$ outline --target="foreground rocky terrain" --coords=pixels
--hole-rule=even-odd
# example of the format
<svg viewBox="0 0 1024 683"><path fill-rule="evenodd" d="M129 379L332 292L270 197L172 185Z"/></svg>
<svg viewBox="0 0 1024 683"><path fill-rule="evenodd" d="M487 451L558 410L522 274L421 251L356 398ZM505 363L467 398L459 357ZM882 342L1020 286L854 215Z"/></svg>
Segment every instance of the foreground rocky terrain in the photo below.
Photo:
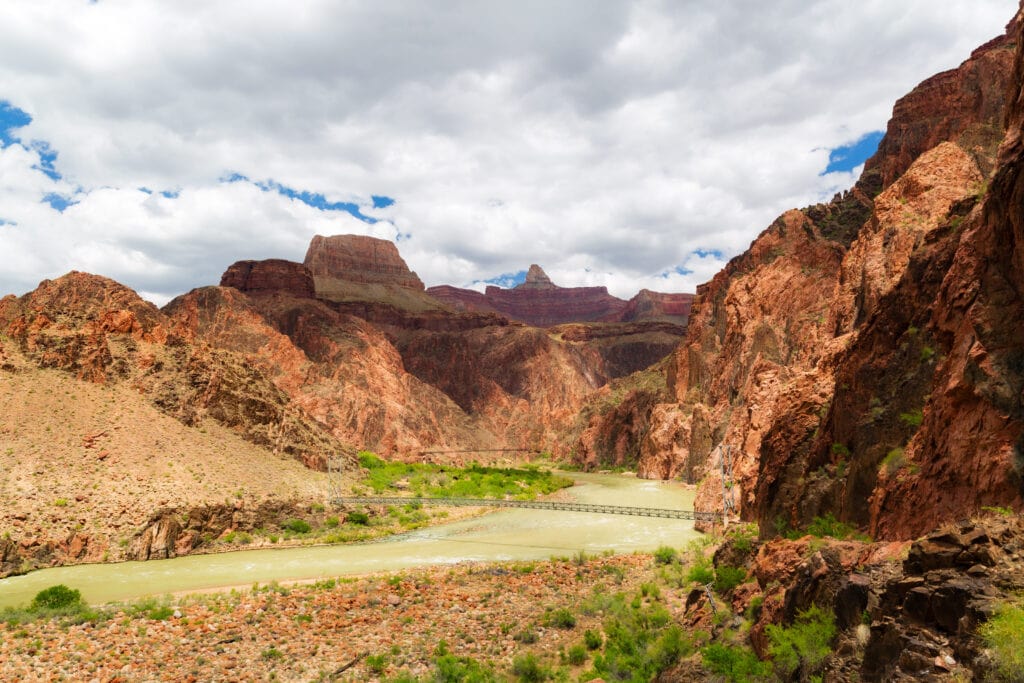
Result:
<svg viewBox="0 0 1024 683"><path fill-rule="evenodd" d="M136 603L66 611L66 616L43 617L9 610L0 624L0 671L19 680L84 679L113 680L393 680L598 680L775 680L892 681L1017 680L998 673L1007 654L978 637L977 627L1014 602L1024 586L1024 527L1018 517L998 513L941 529L915 542L878 543L811 537L758 542L747 529L735 529L714 544L694 543L683 551L663 547L654 555L561 558L543 562L465 565L359 578L325 579L312 584L255 586L227 592L144 600ZM800 624L810 613L816 630L778 624Z"/></svg>

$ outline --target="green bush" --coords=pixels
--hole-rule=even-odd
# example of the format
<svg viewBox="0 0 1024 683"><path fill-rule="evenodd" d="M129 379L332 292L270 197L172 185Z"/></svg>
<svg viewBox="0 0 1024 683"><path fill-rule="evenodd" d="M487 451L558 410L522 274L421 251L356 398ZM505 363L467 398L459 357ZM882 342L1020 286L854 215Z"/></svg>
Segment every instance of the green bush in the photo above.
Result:
<svg viewBox="0 0 1024 683"><path fill-rule="evenodd" d="M289 519L282 524L283 528L298 534L304 534L310 532L312 527L306 520L298 519Z"/></svg>
<svg viewBox="0 0 1024 683"><path fill-rule="evenodd" d="M610 681L629 681L633 683L647 683L659 673L671 667L683 657L693 652L693 645L680 628L672 622L672 616L661 603L644 605L638 601L627 602L627 597L620 592L613 597L602 596L600 607L607 615L604 623L605 639L603 653L595 655L593 661L593 677L600 677ZM594 643L599 646L599 637L595 633Z"/></svg>
<svg viewBox="0 0 1024 683"><path fill-rule="evenodd" d="M491 683L497 680L493 670L468 657L457 657L451 654L438 655L434 660L433 683Z"/></svg>
<svg viewBox="0 0 1024 683"><path fill-rule="evenodd" d="M870 540L869 536L859 533L854 526L837 520L832 513L827 513L823 516L815 517L805 530L787 530L784 535L789 538L795 539L807 534L818 537L830 537L838 539L845 539Z"/></svg>
<svg viewBox="0 0 1024 683"><path fill-rule="evenodd" d="M805 677L818 673L822 665L831 652L831 643L837 633L834 614L815 605L798 614L792 626L787 627L771 624L765 628L770 642L769 651L772 656L775 670L783 679L787 679L798 671Z"/></svg>
<svg viewBox="0 0 1024 683"><path fill-rule="evenodd" d="M539 641L539 635L533 628L528 628L516 633L513 637L514 640L523 644L533 644Z"/></svg>
<svg viewBox="0 0 1024 683"><path fill-rule="evenodd" d="M603 639L599 633L589 629L584 632L584 644L588 650L595 650L601 647L603 643Z"/></svg>
<svg viewBox="0 0 1024 683"><path fill-rule="evenodd" d="M576 643L567 649L566 660L570 665L579 666L586 662L589 657L588 651L588 647L581 643Z"/></svg>
<svg viewBox="0 0 1024 683"><path fill-rule="evenodd" d="M728 681L736 683L745 683L751 681L770 680L772 669L770 663L760 661L750 649L713 643L703 648L701 652L703 665L710 672L724 677Z"/></svg>
<svg viewBox="0 0 1024 683"><path fill-rule="evenodd" d="M1021 672L1024 672L1024 608L1014 604L1004 604L999 607L993 617L979 628L979 632L985 645L991 652L992 666L992 678L998 681L1020 681Z"/></svg>
<svg viewBox="0 0 1024 683"><path fill-rule="evenodd" d="M721 594L726 594L747 579L747 572L742 568L726 566L717 567L714 585L715 591Z"/></svg>
<svg viewBox="0 0 1024 683"><path fill-rule="evenodd" d="M899 414L899 419L907 425L915 428L920 426L923 421L923 413L922 409L918 409Z"/></svg>
<svg viewBox="0 0 1024 683"><path fill-rule="evenodd" d="M656 563L666 565L672 564L676 562L678 558L678 554L675 548L662 545L655 551L654 556Z"/></svg>
<svg viewBox="0 0 1024 683"><path fill-rule="evenodd" d="M700 558L691 566L687 575L687 581L699 583L703 585L714 581L715 577L713 569L710 562L705 558Z"/></svg>
<svg viewBox="0 0 1024 683"><path fill-rule="evenodd" d="M378 654L374 655L368 655L365 659L366 667L373 673L380 675L386 670L388 662L388 658L386 654Z"/></svg>
<svg viewBox="0 0 1024 683"><path fill-rule="evenodd" d="M346 514L346 522L356 525L361 525L365 526L369 524L369 516L366 512L353 511Z"/></svg>
<svg viewBox="0 0 1024 683"><path fill-rule="evenodd" d="M162 621L170 618L173 614L173 609L167 605L161 605L151 609L147 613L147 617L152 620Z"/></svg>
<svg viewBox="0 0 1024 683"><path fill-rule="evenodd" d="M39 591L35 596L30 606L30 610L38 611L42 609L57 610L80 606L82 602L80 590L72 589L62 584L58 584Z"/></svg>
<svg viewBox="0 0 1024 683"><path fill-rule="evenodd" d="M386 463L372 452L368 451L360 451L357 456L360 466L364 468L372 470L384 467Z"/></svg>
<svg viewBox="0 0 1024 683"><path fill-rule="evenodd" d="M546 618L547 625L567 630L574 628L576 626L577 620L571 611L565 608L561 608L551 611Z"/></svg>
<svg viewBox="0 0 1024 683"><path fill-rule="evenodd" d="M539 662L534 654L530 653L518 656L513 661L512 672L518 679L524 683L538 683L549 679L550 672L544 667Z"/></svg>

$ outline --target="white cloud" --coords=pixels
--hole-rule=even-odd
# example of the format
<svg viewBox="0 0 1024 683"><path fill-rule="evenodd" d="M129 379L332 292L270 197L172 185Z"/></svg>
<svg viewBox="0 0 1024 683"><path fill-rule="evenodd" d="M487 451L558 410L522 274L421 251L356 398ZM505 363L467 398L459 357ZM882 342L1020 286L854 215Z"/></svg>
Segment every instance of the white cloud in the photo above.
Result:
<svg viewBox="0 0 1024 683"><path fill-rule="evenodd" d="M39 161L17 145L0 150L0 220L0 245L10 264L0 271L0 291L21 293L72 268L109 275L160 300L218 279L223 269L238 258L301 258L312 234L357 232L385 237L411 233L398 244L403 256L428 284L467 284L541 263L559 285L604 284L621 297L642 288L692 291L784 210L827 198L853 181L851 173L820 176L830 149L884 126L894 101L921 80L966 58L970 50L998 33L1017 8L1013 0L930 2L720 2L700 1L458 3L223 1L104 0L95 4L39 0L9 12L0 27L0 97L34 116L20 136L50 142L64 180L53 181L31 167ZM248 183L219 183L230 171L360 205L364 214L387 220L372 226L339 212L324 212ZM80 201L61 213L40 201L52 191ZM393 196L396 205L374 210L370 195ZM718 250L723 258L693 256L699 250ZM159 196L160 190L181 190L175 199Z"/></svg>

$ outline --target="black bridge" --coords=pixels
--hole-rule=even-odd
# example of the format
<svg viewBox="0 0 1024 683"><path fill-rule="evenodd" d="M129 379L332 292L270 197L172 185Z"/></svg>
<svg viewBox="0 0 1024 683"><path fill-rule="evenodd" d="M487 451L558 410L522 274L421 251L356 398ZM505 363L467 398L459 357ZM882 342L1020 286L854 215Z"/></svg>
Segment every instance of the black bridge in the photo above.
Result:
<svg viewBox="0 0 1024 683"><path fill-rule="evenodd" d="M589 504L573 502L515 500L496 499L397 497L371 496L367 497L334 497L333 502L340 505L428 505L460 507L505 507L625 515L677 519L708 521L719 521L722 513L714 512L700 512L688 510L619 506L600 504Z"/></svg>

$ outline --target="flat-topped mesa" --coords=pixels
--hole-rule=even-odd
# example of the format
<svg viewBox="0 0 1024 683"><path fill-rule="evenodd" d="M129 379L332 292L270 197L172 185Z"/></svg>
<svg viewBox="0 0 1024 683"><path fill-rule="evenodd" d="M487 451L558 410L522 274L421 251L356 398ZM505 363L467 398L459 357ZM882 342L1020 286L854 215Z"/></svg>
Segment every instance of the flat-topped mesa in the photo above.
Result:
<svg viewBox="0 0 1024 683"><path fill-rule="evenodd" d="M231 265L221 277L220 287L233 287L245 293L283 291L301 298L315 298L315 289L313 277L308 268L302 264L281 259L268 259L263 261L247 260L239 261Z"/></svg>
<svg viewBox="0 0 1024 683"><path fill-rule="evenodd" d="M312 239L303 263L316 279L325 277L357 283L393 285L423 291L425 286L415 273L410 270L393 242L367 236L353 235L336 235L327 237L316 235Z"/></svg>

